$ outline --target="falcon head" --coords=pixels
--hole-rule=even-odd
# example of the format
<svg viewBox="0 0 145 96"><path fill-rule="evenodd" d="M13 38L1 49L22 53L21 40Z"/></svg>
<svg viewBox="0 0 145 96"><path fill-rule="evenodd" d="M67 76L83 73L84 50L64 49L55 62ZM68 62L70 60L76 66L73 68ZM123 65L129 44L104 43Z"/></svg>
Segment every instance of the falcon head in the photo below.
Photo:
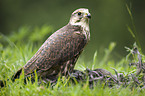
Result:
<svg viewBox="0 0 145 96"><path fill-rule="evenodd" d="M69 24L79 26L84 27L86 27L84 28L89 27L89 19L91 18L91 14L90 14L88 9L84 8L81 8L76 10L72 13L69 23Z"/></svg>

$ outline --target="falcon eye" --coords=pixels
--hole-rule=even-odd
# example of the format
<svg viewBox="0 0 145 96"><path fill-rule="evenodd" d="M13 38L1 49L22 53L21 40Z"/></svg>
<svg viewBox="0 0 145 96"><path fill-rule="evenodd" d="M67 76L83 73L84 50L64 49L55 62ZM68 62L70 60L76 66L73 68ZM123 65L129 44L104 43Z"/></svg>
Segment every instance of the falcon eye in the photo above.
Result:
<svg viewBox="0 0 145 96"><path fill-rule="evenodd" d="M78 15L81 15L83 13L79 12L78 11Z"/></svg>

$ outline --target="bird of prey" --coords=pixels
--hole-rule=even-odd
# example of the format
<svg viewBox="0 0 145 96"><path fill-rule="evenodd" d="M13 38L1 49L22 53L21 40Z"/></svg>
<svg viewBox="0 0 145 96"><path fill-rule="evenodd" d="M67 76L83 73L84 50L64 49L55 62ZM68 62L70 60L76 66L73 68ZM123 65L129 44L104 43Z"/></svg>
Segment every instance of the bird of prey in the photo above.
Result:
<svg viewBox="0 0 145 96"><path fill-rule="evenodd" d="M66 76L73 71L75 64L79 56L90 39L89 21L91 17L91 14L90 14L88 9L84 8L81 8L76 10L71 14L70 20L68 24L55 32L49 37L35 54L27 63L12 76L12 81L15 81L15 79L19 78L22 73L22 70L24 70L24 75L25 77L29 77L36 72L38 77L40 77L43 81L43 79L56 80L60 74L60 76ZM3 84L2 82L0 85L2 86Z"/></svg>

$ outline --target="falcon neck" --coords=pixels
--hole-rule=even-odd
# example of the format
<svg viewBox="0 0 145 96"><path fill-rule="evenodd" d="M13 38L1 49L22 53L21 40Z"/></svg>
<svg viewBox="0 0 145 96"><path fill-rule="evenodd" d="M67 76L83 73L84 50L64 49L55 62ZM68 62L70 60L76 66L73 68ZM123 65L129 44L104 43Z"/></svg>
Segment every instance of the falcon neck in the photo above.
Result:
<svg viewBox="0 0 145 96"><path fill-rule="evenodd" d="M78 24L74 24L68 23L68 25L73 26L75 28L80 28L82 30L90 32L88 31L90 31L89 28L89 24L88 23Z"/></svg>
<svg viewBox="0 0 145 96"><path fill-rule="evenodd" d="M83 26L79 25L73 25L69 23L68 22L68 26L72 27L70 28L77 30L75 31L80 31L85 35L86 39L90 40L90 36L89 25L88 26L88 27Z"/></svg>
<svg viewBox="0 0 145 96"><path fill-rule="evenodd" d="M83 21L85 22L80 22L76 23L72 22L69 22L69 25L80 27L84 30L87 31L89 31L89 21Z"/></svg>

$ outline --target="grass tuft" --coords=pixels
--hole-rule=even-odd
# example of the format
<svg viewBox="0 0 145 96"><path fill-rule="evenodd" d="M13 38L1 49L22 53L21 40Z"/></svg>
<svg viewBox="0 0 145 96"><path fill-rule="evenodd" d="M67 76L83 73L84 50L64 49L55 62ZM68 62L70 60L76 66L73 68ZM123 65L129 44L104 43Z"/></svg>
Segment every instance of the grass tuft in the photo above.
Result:
<svg viewBox="0 0 145 96"><path fill-rule="evenodd" d="M51 87L49 83L48 85L43 83L39 85L37 80L38 80L37 76L35 76L35 81L37 81L33 83L30 81L26 81L29 83L24 85L23 80L23 76L25 75L22 75L19 80L18 78L15 82L10 81L12 80L7 81L7 86L3 88L0 88L0 96L42 96L40 95L47 96L96 96L96 95L100 96L104 95L111 96L116 96L121 95L119 96L125 95L123 96L136 95L144 95L145 93L144 89L137 88L133 87L132 89L128 87L124 88L125 87L119 87L119 88L116 86L112 88L107 87L103 87L106 86L102 83L101 85L99 82L95 85L93 89L90 89L88 80L86 80L86 82L82 84L82 82L79 83L75 80L76 84L73 84L69 82L69 77L67 80L65 77L61 78L58 78L58 81L56 85L52 87ZM0 72L0 80L6 80L10 78L18 69L25 65L26 62L33 56L40 46L39 40L41 39L40 43L41 42L45 42L42 40L44 40L43 35L46 34L50 33L52 29L46 25L40 28L36 28L32 29L28 27L22 27L18 32L14 32L11 36L6 36L2 34L0 34L0 40L3 42L0 42ZM85 62L81 57L74 68L82 71L86 69L87 67L91 69L101 68L105 69L114 74L118 74L116 73L115 73L114 69L118 71L115 72L122 73L125 77L129 74L133 73L136 71L134 66L128 66L129 63L134 62L138 62L135 55L133 56L132 51L133 53L133 49L126 47L126 48L129 53L126 58L121 58L123 59L118 62L113 61L115 60L110 60L111 53L114 49L117 43L111 42L108 48L104 49L105 54L102 60L98 60L98 54L97 50L94 54L94 56L90 62ZM32 37L36 34L44 34L38 38ZM30 34L32 35L28 36L29 32L33 30L35 32ZM145 57L142 53L143 61L142 59L143 63L145 61ZM24 41L27 35L29 40ZM45 31L49 31L48 33ZM37 43L36 45L33 43ZM128 11L130 12L129 8Z"/></svg>

